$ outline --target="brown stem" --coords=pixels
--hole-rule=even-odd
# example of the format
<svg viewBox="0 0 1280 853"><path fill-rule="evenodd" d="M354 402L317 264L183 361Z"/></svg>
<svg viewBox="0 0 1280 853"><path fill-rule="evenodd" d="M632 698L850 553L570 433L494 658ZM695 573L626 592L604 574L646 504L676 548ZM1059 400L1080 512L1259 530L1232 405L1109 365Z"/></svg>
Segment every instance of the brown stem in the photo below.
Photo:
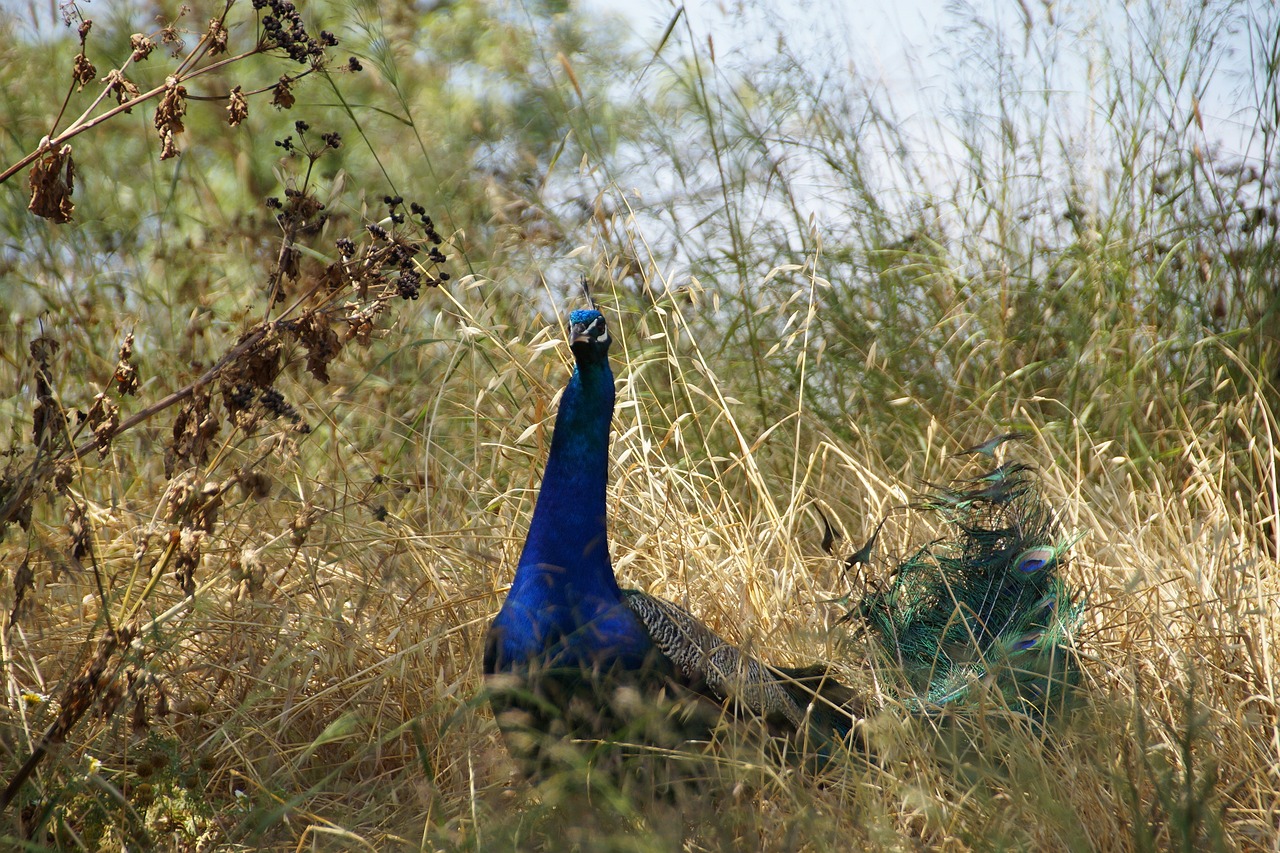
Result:
<svg viewBox="0 0 1280 853"><path fill-rule="evenodd" d="M73 125L54 138L47 138L31 153L0 173L0 185L34 161L45 151L54 149L70 139L136 106L156 97L168 89L170 84L166 82L97 116L80 124ZM212 63L174 80L175 84L182 83L262 52L265 48L260 45L247 52Z"/></svg>
<svg viewBox="0 0 1280 853"><path fill-rule="evenodd" d="M69 683L61 696L59 714L45 731L31 754L11 779L0 796L0 811L4 810L14 799L52 746L63 742L71 730L91 707L102 690L113 681L119 672L119 666L108 676L106 670L116 650L122 645L127 645L130 637L122 637L114 631L106 631L92 660L81 675Z"/></svg>
<svg viewBox="0 0 1280 853"><path fill-rule="evenodd" d="M205 385L214 380L228 364L260 342L269 329L275 326L271 323L230 350L212 367L197 379L133 415L121 423L112 434L112 439L158 413L190 397L196 389ZM76 457L84 456L95 447L95 440L86 442L73 450Z"/></svg>

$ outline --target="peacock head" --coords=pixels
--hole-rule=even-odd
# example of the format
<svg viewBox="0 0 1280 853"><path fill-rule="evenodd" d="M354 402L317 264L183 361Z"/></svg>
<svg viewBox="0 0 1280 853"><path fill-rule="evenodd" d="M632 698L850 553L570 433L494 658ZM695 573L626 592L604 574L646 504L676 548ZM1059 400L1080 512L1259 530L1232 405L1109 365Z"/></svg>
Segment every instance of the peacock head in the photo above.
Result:
<svg viewBox="0 0 1280 853"><path fill-rule="evenodd" d="M579 364L598 363L606 360L610 341L607 325L604 317L598 310L592 309L574 310L570 316L569 340L575 359Z"/></svg>

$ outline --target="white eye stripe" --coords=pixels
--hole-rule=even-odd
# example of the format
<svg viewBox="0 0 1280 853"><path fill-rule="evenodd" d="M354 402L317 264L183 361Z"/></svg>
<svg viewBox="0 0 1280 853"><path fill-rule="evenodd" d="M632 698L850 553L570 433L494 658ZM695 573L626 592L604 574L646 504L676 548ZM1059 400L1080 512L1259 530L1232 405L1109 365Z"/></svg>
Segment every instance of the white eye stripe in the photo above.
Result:
<svg viewBox="0 0 1280 853"><path fill-rule="evenodd" d="M606 322L603 317L596 316L584 325L577 323L573 327L573 343L585 342L608 343L610 339Z"/></svg>

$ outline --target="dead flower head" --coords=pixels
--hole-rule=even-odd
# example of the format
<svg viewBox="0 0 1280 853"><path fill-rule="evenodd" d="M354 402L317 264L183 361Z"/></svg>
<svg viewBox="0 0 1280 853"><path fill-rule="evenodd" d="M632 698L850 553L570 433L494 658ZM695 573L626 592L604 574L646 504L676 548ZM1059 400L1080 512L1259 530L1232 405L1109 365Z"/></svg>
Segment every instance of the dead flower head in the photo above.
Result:
<svg viewBox="0 0 1280 853"><path fill-rule="evenodd" d="M28 208L34 214L60 224L70 222L74 208L71 198L74 186L74 165L71 146L66 144L56 151L50 147L37 159L29 174L31 196Z"/></svg>
<svg viewBox="0 0 1280 853"><path fill-rule="evenodd" d="M242 87L237 85L230 91L227 109L229 125L233 127L237 126L247 118L248 112L248 103L242 91Z"/></svg>
<svg viewBox="0 0 1280 853"><path fill-rule="evenodd" d="M291 109L295 102L295 99L291 91L293 80L286 75L281 77L278 83L273 89L273 93L272 104L278 108L283 109Z"/></svg>
<svg viewBox="0 0 1280 853"><path fill-rule="evenodd" d="M187 91L184 86L178 84L176 78L170 77L167 82L166 90L156 111L154 125L159 133L162 144L161 160L169 159L179 154L174 141L174 136L186 130L181 118L185 115Z"/></svg>

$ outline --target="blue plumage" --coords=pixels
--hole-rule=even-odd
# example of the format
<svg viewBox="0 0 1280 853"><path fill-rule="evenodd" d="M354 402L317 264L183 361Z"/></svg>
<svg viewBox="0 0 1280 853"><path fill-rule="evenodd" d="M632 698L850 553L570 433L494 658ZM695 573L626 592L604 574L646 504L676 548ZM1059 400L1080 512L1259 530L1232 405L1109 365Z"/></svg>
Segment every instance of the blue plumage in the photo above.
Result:
<svg viewBox="0 0 1280 853"><path fill-rule="evenodd" d="M609 429L614 407L614 379L607 360L609 340L605 319L596 310L574 311L570 318L570 336L576 367L561 400L542 486L510 593L490 630L485 663L486 672L507 672L533 662L551 666L636 669L643 665L653 646L642 624L625 606L611 565L606 532L606 497Z"/></svg>
<svg viewBox="0 0 1280 853"><path fill-rule="evenodd" d="M512 751L537 771L545 765L548 745L568 736L674 745L685 739L706 737L726 712L762 721L770 732L795 740L829 759L835 743L848 740L863 715L863 699L828 675L827 667L773 668L743 653L676 604L618 585L611 566L606 524L609 432L614 406L614 379L608 362L609 334L604 316L592 309L572 312L568 329L576 367L561 399L541 489L511 588L485 639L484 670L495 715ZM1042 697L1062 680L1062 670L1030 665L1033 657L1062 659L1063 645L1079 612L1057 576L1069 547L1029 481L1019 475L1030 467L1008 462L962 489L940 487L916 506L944 514L954 531L951 539L927 547L896 567L891 587L867 595L847 617L861 617L889 659L902 665L923 699L910 707L963 700L969 681L997 672L996 662L1016 662L1020 674L1011 680L1019 698ZM1023 436L1007 433L970 450L990 456L998 444ZM875 535L854 557L868 563Z"/></svg>
<svg viewBox="0 0 1280 853"><path fill-rule="evenodd" d="M607 361L609 337L605 318L596 310L582 310L570 315L570 341L576 367L561 400L542 486L513 584L485 639L484 669L495 714L513 752L540 768L546 740L568 735L609 740L633 736L674 745L683 739L706 737L726 710L759 718L781 733L797 733L821 719L821 728L804 732L825 739L848 732L852 717L830 710L844 698L843 689L826 676L825 668L773 669L742 653L677 605L634 590L620 590L612 570L606 532L606 497L609 429L614 407L613 377ZM815 711L806 708L819 693L826 698Z"/></svg>

